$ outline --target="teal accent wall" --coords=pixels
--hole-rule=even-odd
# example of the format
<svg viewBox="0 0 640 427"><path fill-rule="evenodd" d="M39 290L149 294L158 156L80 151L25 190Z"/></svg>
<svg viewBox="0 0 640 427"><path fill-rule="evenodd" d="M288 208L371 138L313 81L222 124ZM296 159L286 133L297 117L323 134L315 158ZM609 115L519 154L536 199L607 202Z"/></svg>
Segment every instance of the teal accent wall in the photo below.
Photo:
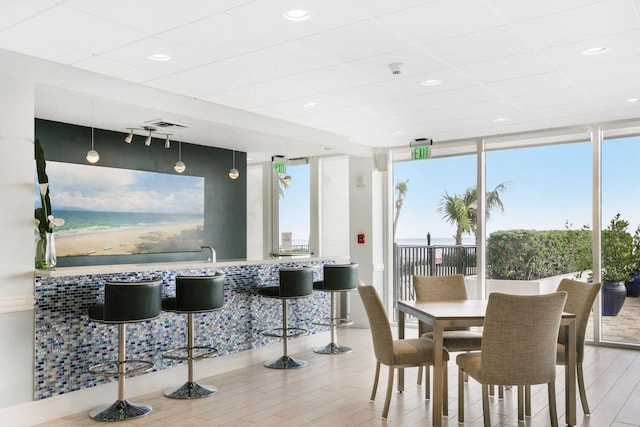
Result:
<svg viewBox="0 0 640 427"><path fill-rule="evenodd" d="M227 174L233 163L233 151L224 149L192 144L182 140L182 160L187 167L183 175L205 177L205 245L215 247L218 260L235 260L246 259L246 152L235 152L235 165L241 174L237 180L230 180ZM131 144L124 143L125 133L95 128L94 133L94 148L100 155L98 166L176 174L173 167L178 158L178 141L171 140L171 149L164 149L164 138L153 138L151 146L145 146L142 132L134 136ZM39 139L47 160L83 164L89 164L84 157L91 148L91 128L41 119L35 119L35 137ZM135 255L58 257L58 267L68 266L180 261L207 259L209 251ZM50 182L51 187L55 190L55 182Z"/></svg>

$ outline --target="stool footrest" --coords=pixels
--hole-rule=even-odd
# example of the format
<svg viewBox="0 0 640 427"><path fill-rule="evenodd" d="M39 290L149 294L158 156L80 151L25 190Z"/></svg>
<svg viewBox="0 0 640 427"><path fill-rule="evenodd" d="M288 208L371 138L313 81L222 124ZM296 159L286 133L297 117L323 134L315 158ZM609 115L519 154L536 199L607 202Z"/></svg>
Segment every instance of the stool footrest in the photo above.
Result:
<svg viewBox="0 0 640 427"><path fill-rule="evenodd" d="M314 321L313 323L314 325L330 327L334 326L337 327L342 327L351 325L355 322L348 318L323 318Z"/></svg>
<svg viewBox="0 0 640 427"><path fill-rule="evenodd" d="M122 362L116 361L110 361L104 362L94 365L89 368L89 372L92 374L102 376L117 376L124 375L128 376L142 373L151 370L155 364L151 362L142 360L130 359L132 360L126 360ZM119 365L124 364L124 371L121 375L119 371Z"/></svg>
<svg viewBox="0 0 640 427"><path fill-rule="evenodd" d="M267 330L261 332L264 336L280 338L292 338L308 334L308 329L298 328L287 328L285 333L285 328L275 328Z"/></svg>
<svg viewBox="0 0 640 427"><path fill-rule="evenodd" d="M193 354L192 360L197 360L207 358L212 356L218 353L218 350L214 348L206 346L192 346ZM189 347L180 347L178 348L172 349L162 354L164 358L175 360L189 360Z"/></svg>

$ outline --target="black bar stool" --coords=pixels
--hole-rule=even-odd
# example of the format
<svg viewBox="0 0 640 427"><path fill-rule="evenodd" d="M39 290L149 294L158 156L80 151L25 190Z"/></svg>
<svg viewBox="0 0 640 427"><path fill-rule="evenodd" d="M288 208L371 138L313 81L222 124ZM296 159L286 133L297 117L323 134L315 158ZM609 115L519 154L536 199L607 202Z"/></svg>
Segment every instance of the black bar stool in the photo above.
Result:
<svg viewBox="0 0 640 427"><path fill-rule="evenodd" d="M329 327L331 334L331 342L324 347L315 349L314 352L320 354L339 354L348 352L353 350L349 347L337 345L337 327L346 326L353 324L352 319L340 317L337 311L336 297L342 293L346 293L357 288L358 278L358 264L352 263L350 264L325 264L323 267L323 280L318 282L314 282L313 287L315 291L331 292L331 312L330 317L314 323L316 324Z"/></svg>
<svg viewBox="0 0 640 427"><path fill-rule="evenodd" d="M279 270L279 286L272 286L260 288L259 293L268 298L277 298L281 300L282 304L282 328L275 328L261 332L266 336L282 338L283 344L283 356L276 360L264 363L266 367L276 369L289 369L302 367L306 366L307 362L288 356L287 339L305 335L308 331L302 328L289 328L287 318L287 301L290 299L297 299L311 296L313 289L313 269L310 267L302 267L300 268L284 268Z"/></svg>
<svg viewBox="0 0 640 427"><path fill-rule="evenodd" d="M218 391L215 387L196 383L193 378L194 361L212 356L217 353L217 349L207 346L194 346L194 313L201 313L219 310L224 306L224 285L225 275L217 273L212 276L176 276L176 297L162 298L162 309L169 312L187 313L187 346L173 349L164 353L163 357L170 359L188 361L188 380L183 386L168 388L163 392L166 397L178 399L188 399L206 397Z"/></svg>
<svg viewBox="0 0 640 427"><path fill-rule="evenodd" d="M126 324L149 321L158 317L160 313L162 294L162 279L154 279L147 281L128 282L110 281L105 282L104 297L104 304L97 304L89 307L88 312L89 319L98 322L118 325L118 360L105 362L92 366L89 370L91 374L118 378L118 399L114 404L96 408L90 412L90 418L101 421L116 421L132 419L148 414L151 410L151 406L134 404L125 400L124 392L126 376L137 374L150 370L153 366L153 362L141 360L126 359Z"/></svg>

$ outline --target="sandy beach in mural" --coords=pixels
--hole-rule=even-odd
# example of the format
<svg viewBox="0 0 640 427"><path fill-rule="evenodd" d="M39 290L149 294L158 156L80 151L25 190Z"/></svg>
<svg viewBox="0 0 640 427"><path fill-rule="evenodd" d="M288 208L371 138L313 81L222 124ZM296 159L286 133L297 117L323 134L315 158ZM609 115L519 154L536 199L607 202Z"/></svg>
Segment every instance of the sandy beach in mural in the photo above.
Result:
<svg viewBox="0 0 640 427"><path fill-rule="evenodd" d="M198 251L202 243L203 231L203 221L198 220L179 223L144 226L101 232L67 235L56 233L56 251L58 256L114 255L138 253L166 252L166 245L170 245L171 251Z"/></svg>

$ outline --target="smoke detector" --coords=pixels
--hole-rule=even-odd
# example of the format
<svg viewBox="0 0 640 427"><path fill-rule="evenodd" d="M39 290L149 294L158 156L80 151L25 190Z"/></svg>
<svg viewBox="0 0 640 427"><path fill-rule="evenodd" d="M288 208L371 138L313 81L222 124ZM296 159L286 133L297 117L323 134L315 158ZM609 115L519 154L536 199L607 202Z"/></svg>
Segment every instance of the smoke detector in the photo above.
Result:
<svg viewBox="0 0 640 427"><path fill-rule="evenodd" d="M404 64L399 62L395 62L397 63L393 63L389 64L389 69L391 70L392 74L396 75L401 74Z"/></svg>

